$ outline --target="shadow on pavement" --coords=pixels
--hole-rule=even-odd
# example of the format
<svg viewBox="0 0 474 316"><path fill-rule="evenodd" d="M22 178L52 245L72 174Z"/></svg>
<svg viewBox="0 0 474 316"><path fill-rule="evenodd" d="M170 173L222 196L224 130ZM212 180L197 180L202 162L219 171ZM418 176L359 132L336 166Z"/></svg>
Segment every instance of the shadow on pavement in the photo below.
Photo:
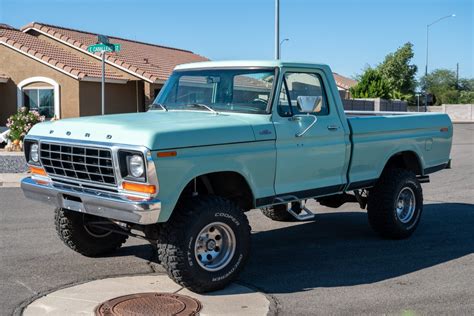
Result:
<svg viewBox="0 0 474 316"><path fill-rule="evenodd" d="M397 241L380 239L369 227L366 213L354 212L318 214L315 221L274 230L258 232L253 235L252 254L246 268L241 276L241 280L257 286L268 293L290 293L318 287L337 287L372 283L400 276L474 253L474 204L444 203L425 205L420 225L414 235L410 239Z"/></svg>
<svg viewBox="0 0 474 316"><path fill-rule="evenodd" d="M156 263L157 258L157 254L154 248L150 244L146 243L147 244L133 245L126 245L122 247L115 252L103 255L102 257L121 257L132 256L149 261L155 261Z"/></svg>

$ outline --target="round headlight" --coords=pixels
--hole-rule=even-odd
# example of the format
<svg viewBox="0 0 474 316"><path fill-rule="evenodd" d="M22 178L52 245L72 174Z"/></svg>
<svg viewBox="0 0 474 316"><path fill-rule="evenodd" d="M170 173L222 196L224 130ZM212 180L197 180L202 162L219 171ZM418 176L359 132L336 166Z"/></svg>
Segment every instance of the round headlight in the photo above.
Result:
<svg viewBox="0 0 474 316"><path fill-rule="evenodd" d="M30 157L31 161L36 162L40 161L39 160L38 144L34 143L36 144L32 144L30 148Z"/></svg>
<svg viewBox="0 0 474 316"><path fill-rule="evenodd" d="M134 155L130 157L129 162L129 168L130 174L134 177L138 178L143 176L144 172L144 162L142 157L138 155Z"/></svg>

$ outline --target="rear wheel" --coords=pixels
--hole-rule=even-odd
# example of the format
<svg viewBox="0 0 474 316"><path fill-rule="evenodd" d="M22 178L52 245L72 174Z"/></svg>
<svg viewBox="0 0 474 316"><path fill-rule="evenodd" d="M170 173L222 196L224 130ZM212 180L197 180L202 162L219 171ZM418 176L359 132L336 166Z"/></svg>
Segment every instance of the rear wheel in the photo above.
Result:
<svg viewBox="0 0 474 316"><path fill-rule="evenodd" d="M415 231L420 219L423 207L423 196L421 186L413 172L402 169L390 169L385 172L379 180L376 186L370 190L368 201L368 217L371 227L384 238L399 239L407 238Z"/></svg>
<svg viewBox="0 0 474 316"><path fill-rule="evenodd" d="M87 214L66 210L58 207L55 211L55 224L57 233L60 239L71 249L86 256L94 257L111 252L119 248L127 240L128 236L115 233L105 229L94 227L93 223L98 223L106 221L102 218Z"/></svg>
<svg viewBox="0 0 474 316"><path fill-rule="evenodd" d="M214 196L203 196L190 199L180 204L174 212L172 218L161 227L158 242L158 250L159 260L174 281L195 292L206 292L221 289L235 279L245 264L250 250L250 228L247 218L241 209L232 202L226 199Z"/></svg>

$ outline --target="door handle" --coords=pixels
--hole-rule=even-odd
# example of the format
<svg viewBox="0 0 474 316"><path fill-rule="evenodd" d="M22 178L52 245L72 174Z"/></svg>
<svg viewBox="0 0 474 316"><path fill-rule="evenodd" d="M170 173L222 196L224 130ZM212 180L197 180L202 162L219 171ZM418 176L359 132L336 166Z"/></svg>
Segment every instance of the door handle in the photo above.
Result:
<svg viewBox="0 0 474 316"><path fill-rule="evenodd" d="M327 129L331 131L335 131L339 129L339 126L335 125L329 125L328 124Z"/></svg>

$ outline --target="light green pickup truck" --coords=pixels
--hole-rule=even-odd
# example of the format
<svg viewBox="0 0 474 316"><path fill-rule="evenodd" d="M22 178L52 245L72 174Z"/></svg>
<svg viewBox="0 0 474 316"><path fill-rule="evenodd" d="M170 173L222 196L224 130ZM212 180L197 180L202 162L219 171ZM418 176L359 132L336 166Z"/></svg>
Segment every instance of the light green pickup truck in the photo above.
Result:
<svg viewBox="0 0 474 316"><path fill-rule="evenodd" d="M337 207L349 201L367 209L369 225L383 237L397 239L409 237L418 225L423 208L422 183L428 181L430 173L449 167L453 127L448 115L375 112L345 113L331 70L327 65L266 61L240 61L236 62L206 62L177 66L148 112L67 119L35 125L25 139L25 154L32 174L21 182L25 196L55 206L55 222L58 235L68 247L86 256L95 256L118 249L129 236L144 238L156 246L159 260L174 281L196 292L212 291L223 287L235 278L243 267L249 255L251 234L245 211L261 209L264 215L274 220L285 221L314 219L314 215L305 205L306 199L316 199L322 206Z"/></svg>

